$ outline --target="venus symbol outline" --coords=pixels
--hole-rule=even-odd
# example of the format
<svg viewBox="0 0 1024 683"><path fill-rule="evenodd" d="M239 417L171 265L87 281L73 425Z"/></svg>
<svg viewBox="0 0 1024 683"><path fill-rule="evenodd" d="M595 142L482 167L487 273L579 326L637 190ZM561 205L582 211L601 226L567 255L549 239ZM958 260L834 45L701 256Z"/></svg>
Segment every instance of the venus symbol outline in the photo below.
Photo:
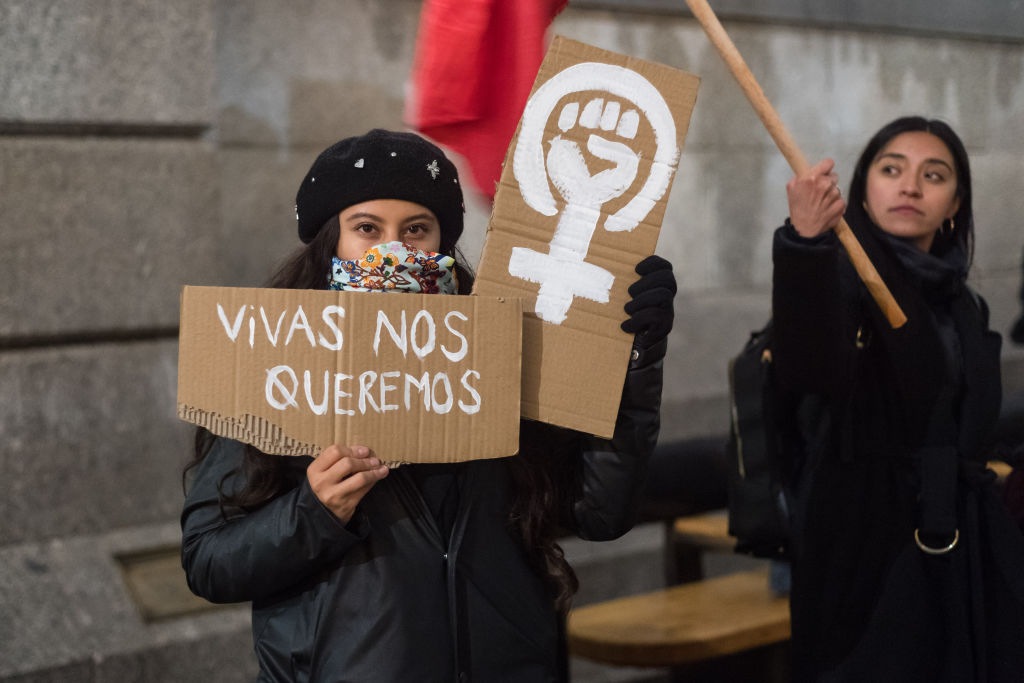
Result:
<svg viewBox="0 0 1024 683"><path fill-rule="evenodd" d="M564 201L556 231L546 254L526 247L514 247L509 263L509 275L540 284L535 310L539 318L556 325L564 321L575 296L606 303L615 277L608 270L584 261L601 215L601 205L622 196L635 182L640 166L640 153L627 143L636 137L641 115L649 121L657 144L645 185L618 211L604 221L606 231L630 231L642 221L667 190L679 156L674 119L663 97L646 78L631 70L605 63L587 62L568 67L540 86L527 103L513 160L513 171L525 202L540 214L554 217L560 210L549 186L553 186ZM546 156L543 150L547 123L558 103L563 103L558 118L558 133L548 140L549 150ZM576 141L561 135L577 127L591 131L586 140L586 155ZM569 95L586 91L605 93L585 101L565 101ZM590 174L586 156L605 161L603 170ZM632 106L623 110L622 100Z"/></svg>

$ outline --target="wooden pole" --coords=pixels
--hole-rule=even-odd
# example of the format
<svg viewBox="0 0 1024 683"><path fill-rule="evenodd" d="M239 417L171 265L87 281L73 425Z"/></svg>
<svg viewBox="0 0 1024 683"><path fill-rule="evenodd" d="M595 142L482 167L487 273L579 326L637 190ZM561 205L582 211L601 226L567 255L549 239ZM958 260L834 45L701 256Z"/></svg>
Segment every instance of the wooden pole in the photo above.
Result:
<svg viewBox="0 0 1024 683"><path fill-rule="evenodd" d="M796 174L801 174L809 168L808 162L765 95L737 49L705 0L686 0L688 6L723 59L765 127ZM906 317L895 300L845 220L841 218L835 230L857 273L893 328L900 328L906 321Z"/></svg>

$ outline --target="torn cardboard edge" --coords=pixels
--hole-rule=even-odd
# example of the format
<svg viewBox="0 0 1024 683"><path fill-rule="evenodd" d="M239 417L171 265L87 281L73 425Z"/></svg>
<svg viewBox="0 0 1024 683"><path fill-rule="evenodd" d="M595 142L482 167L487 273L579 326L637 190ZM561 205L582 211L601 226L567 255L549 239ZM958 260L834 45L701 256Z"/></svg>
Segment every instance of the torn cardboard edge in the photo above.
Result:
<svg viewBox="0 0 1024 683"><path fill-rule="evenodd" d="M215 434L252 445L264 453L275 455L296 456L316 456L322 449L315 444L302 442L287 436L279 426L268 420L249 414L244 414L238 418L228 417L183 404L178 404L177 414L179 418L203 428Z"/></svg>

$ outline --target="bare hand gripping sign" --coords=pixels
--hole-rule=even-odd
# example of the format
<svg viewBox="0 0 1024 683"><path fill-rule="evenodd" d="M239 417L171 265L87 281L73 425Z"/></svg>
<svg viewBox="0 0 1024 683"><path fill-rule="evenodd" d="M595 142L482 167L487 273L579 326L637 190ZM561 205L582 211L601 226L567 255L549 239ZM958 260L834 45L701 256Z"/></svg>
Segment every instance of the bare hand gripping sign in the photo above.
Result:
<svg viewBox="0 0 1024 683"><path fill-rule="evenodd" d="M182 295L178 399L178 416L222 435L252 444L264 452L285 455L314 455L331 443L368 445L386 462L445 462L511 455L517 451L522 303L482 297L383 294L246 288L185 287Z"/></svg>
<svg viewBox="0 0 1024 683"><path fill-rule="evenodd" d="M508 295L525 297L524 356L522 415L604 436L612 434L632 338L620 331L627 288L637 277L632 267L654 251L668 193L679 159L700 79L685 72L602 50L557 36L543 64L506 159L474 292L487 295Z"/></svg>

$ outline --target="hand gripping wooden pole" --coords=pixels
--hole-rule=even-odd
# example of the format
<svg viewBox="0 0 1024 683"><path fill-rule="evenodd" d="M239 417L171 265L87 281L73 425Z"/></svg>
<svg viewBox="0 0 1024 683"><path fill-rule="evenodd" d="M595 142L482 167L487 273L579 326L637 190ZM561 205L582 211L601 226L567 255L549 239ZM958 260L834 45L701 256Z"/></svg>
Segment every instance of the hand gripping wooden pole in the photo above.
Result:
<svg viewBox="0 0 1024 683"><path fill-rule="evenodd" d="M809 168L808 162L763 92L735 46L705 0L686 0L688 6L723 59L765 127L796 174L801 174ZM841 218L835 230L857 273L893 328L899 328L907 321L905 316L845 220Z"/></svg>

